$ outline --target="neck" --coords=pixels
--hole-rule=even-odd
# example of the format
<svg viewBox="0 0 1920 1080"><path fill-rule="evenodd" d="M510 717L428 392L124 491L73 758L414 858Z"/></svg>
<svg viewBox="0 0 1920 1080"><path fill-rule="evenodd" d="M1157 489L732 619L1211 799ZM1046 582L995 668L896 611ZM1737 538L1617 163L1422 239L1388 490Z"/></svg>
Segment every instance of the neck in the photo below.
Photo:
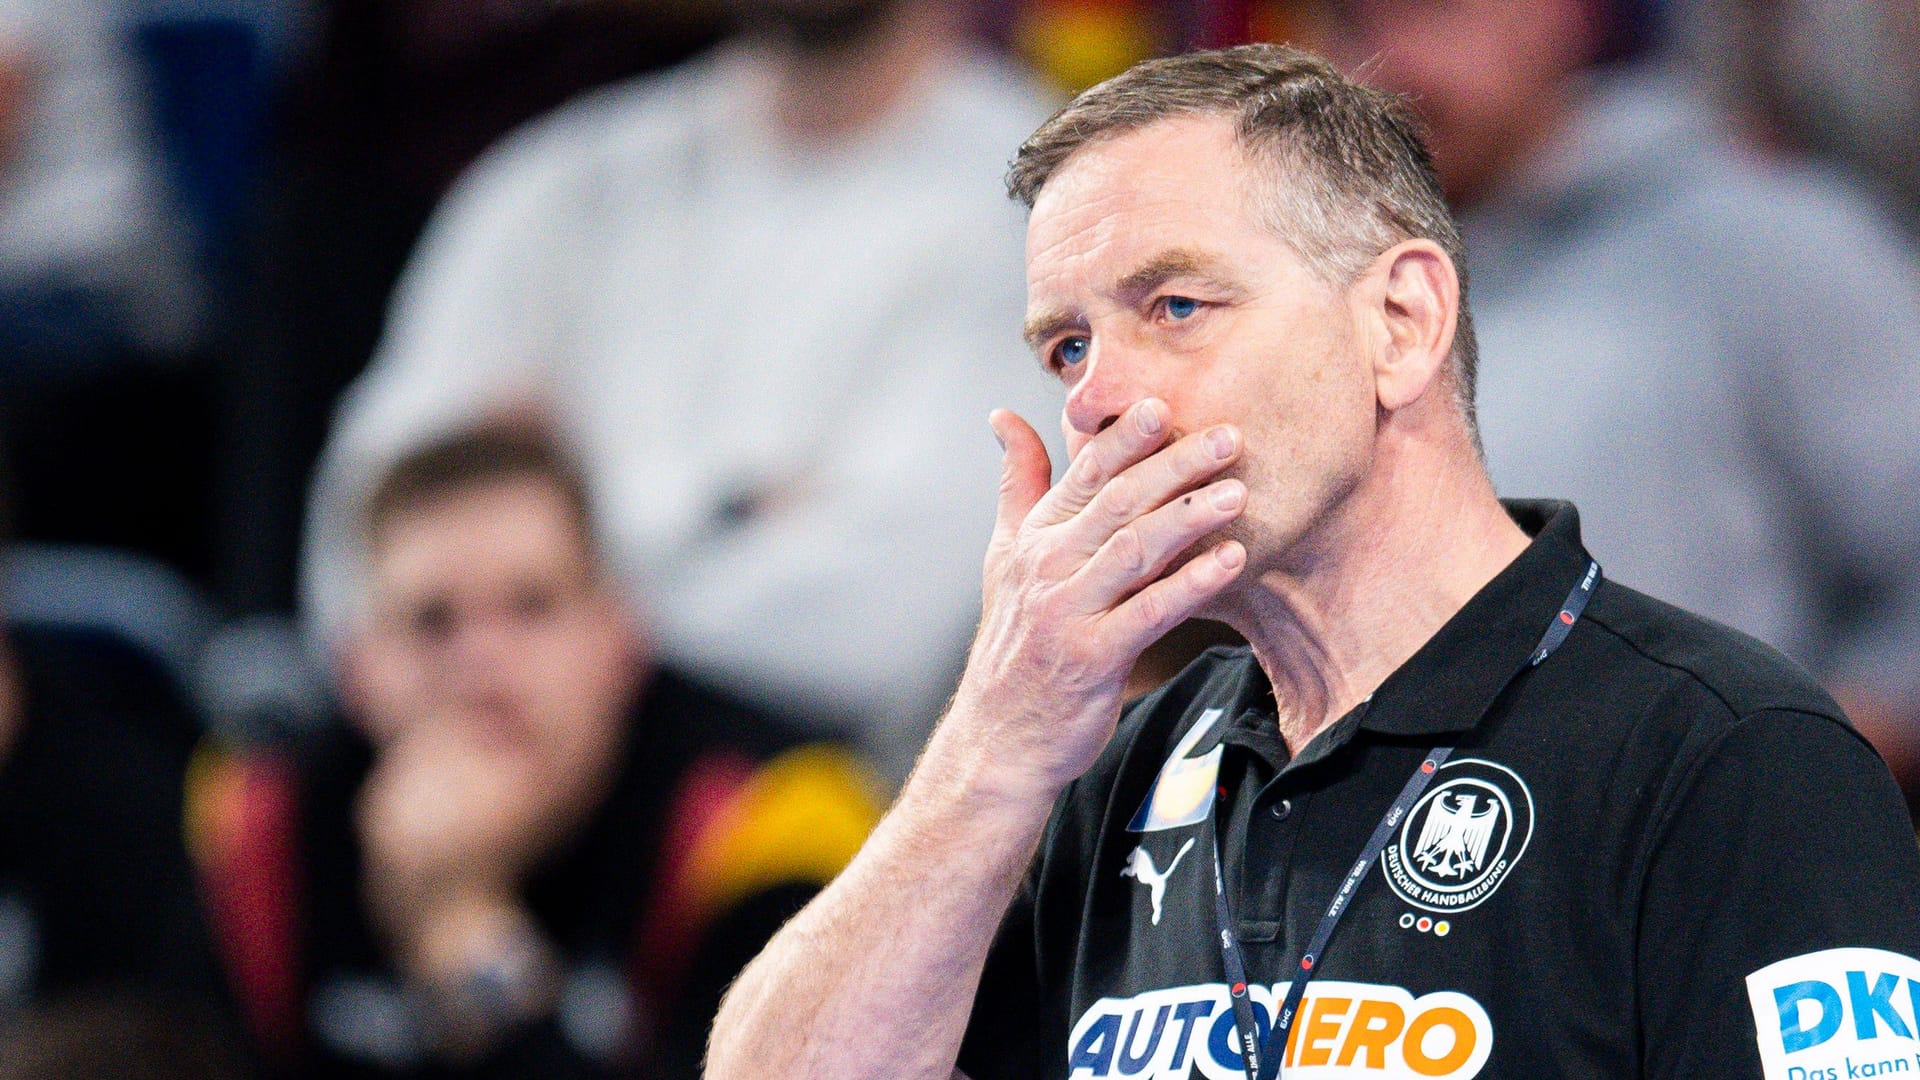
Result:
<svg viewBox="0 0 1920 1080"><path fill-rule="evenodd" d="M1460 444L1437 456L1430 445L1408 454L1384 440L1369 472L1315 527L1267 567L1259 568L1247 588L1237 591L1220 616L1248 639L1273 688L1282 736L1295 755L1318 733L1363 701L1530 543L1499 505L1487 476L1462 436Z"/></svg>
<svg viewBox="0 0 1920 1080"><path fill-rule="evenodd" d="M859 27L849 41L832 43L804 41L792 35L763 37L757 44L772 79L769 100L773 124L782 136L797 144L830 143L859 137L903 102L925 71L941 63L953 45L952 9L945 4L905 2L876 15L874 25Z"/></svg>

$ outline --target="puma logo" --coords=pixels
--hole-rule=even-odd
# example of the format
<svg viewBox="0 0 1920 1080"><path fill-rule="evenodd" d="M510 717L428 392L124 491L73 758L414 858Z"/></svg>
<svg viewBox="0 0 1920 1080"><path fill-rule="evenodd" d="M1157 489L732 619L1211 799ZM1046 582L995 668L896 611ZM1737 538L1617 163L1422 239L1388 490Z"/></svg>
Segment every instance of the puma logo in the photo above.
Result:
<svg viewBox="0 0 1920 1080"><path fill-rule="evenodd" d="M1174 872L1179 862L1193 845L1194 839L1190 836L1179 850L1165 872L1159 871L1143 846L1137 846L1130 855L1127 864L1121 871L1121 876L1135 878L1149 887L1152 912L1152 924L1157 926L1161 920L1166 881Z"/></svg>

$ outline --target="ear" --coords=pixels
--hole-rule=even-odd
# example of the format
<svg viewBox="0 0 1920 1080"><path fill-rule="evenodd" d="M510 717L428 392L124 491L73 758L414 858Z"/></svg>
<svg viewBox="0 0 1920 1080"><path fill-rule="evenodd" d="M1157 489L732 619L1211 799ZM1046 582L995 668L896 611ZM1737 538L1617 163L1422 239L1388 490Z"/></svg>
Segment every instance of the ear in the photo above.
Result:
<svg viewBox="0 0 1920 1080"><path fill-rule="evenodd" d="M1413 239L1401 242L1381 255L1367 273L1377 279L1378 290L1370 290L1383 333L1383 345L1375 360L1376 395L1381 406L1390 412L1414 403L1439 382L1451 352L1460 302L1459 277L1452 261L1439 245L1427 239Z"/></svg>

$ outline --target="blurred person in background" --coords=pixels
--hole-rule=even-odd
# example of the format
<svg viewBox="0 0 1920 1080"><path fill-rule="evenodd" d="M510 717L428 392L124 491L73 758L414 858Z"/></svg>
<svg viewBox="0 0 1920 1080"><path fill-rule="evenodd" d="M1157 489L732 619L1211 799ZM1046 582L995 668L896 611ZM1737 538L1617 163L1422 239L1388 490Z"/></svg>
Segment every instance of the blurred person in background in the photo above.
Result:
<svg viewBox="0 0 1920 1080"><path fill-rule="evenodd" d="M311 502L303 600L318 636L333 641L354 606L356 565L347 508L384 462L431 433L499 409L539 409L579 444L600 478L613 562L655 621L664 659L753 700L855 723L900 772L954 681L977 609L978 508L994 499L990 469L965 467L968 455L991 456L979 419L997 402L1039 403L1045 382L1015 359L1022 307L1020 218L996 191L1006 152L1048 109L1027 79L968 47L961 28L965 6L922 0L741 0L736 40L667 74L592 94L508 138L465 177L441 207L401 281L375 363L343 400Z"/></svg>
<svg viewBox="0 0 1920 1080"><path fill-rule="evenodd" d="M371 555L368 606L343 647L341 696L353 723L324 735L304 756L294 813L221 840L212 875L224 897L276 898L298 921L247 911L225 922L240 971L265 972L264 982L240 990L272 1059L305 1061L301 1076L696 1077L707 1025L726 981L855 851L878 814L865 773L845 751L797 741L792 724L746 707L659 664L604 564L582 476L546 435L531 427L489 426L450 433L404 455L373 488L361 518ZM233 940L260 926L297 926L298 941ZM300 881L269 880L290 850Z"/></svg>
<svg viewBox="0 0 1920 1080"><path fill-rule="evenodd" d="M1655 53L1651 6L1631 0L1448 0L1339 0L1330 51L1374 84L1411 95L1431 127L1435 165L1460 216L1470 258L1475 322L1484 356L1478 405L1488 466L1502 495L1560 492L1576 502L1614 577L1726 622L1784 650L1823 678L1886 757L1918 810L1920 806L1920 476L1920 262L1861 192L1830 173L1793 160L1762 160L1736 143L1687 74Z"/></svg>
<svg viewBox="0 0 1920 1080"><path fill-rule="evenodd" d="M715 0L424 0L327 0L314 6L313 32L266 120L267 175L249 237L243 354L230 413L237 438L227 454L246 465L227 472L221 568L229 602L248 611L292 612L306 490L338 395L369 363L392 287L435 204L464 169L506 132L590 89L666 67L714 45L724 28Z"/></svg>
<svg viewBox="0 0 1920 1080"><path fill-rule="evenodd" d="M151 5L122 0L0 0L0 372L11 386L26 372L65 377L75 369L123 361L134 351L158 352L179 347L196 331L202 296L191 256L191 238L169 202L135 42L135 29Z"/></svg>
<svg viewBox="0 0 1920 1080"><path fill-rule="evenodd" d="M1683 0L1673 6L1676 37L1691 59L1700 64L1741 132L1763 152L1812 153L1838 162L1879 195L1884 206L1920 243L1920 6L1909 0Z"/></svg>

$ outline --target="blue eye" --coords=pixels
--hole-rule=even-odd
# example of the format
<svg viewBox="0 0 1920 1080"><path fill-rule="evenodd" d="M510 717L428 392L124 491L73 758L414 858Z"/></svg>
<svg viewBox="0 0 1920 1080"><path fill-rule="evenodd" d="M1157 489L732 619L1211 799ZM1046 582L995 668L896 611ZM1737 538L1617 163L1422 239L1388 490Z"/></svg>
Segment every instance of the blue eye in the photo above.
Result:
<svg viewBox="0 0 1920 1080"><path fill-rule="evenodd" d="M1055 356L1060 363L1066 366L1074 366L1082 362L1086 357L1089 346L1088 338L1082 337L1070 337L1061 341L1055 348Z"/></svg>
<svg viewBox="0 0 1920 1080"><path fill-rule="evenodd" d="M1191 298L1174 296L1165 299L1165 309L1169 317L1177 321L1187 319L1197 312L1200 302Z"/></svg>

